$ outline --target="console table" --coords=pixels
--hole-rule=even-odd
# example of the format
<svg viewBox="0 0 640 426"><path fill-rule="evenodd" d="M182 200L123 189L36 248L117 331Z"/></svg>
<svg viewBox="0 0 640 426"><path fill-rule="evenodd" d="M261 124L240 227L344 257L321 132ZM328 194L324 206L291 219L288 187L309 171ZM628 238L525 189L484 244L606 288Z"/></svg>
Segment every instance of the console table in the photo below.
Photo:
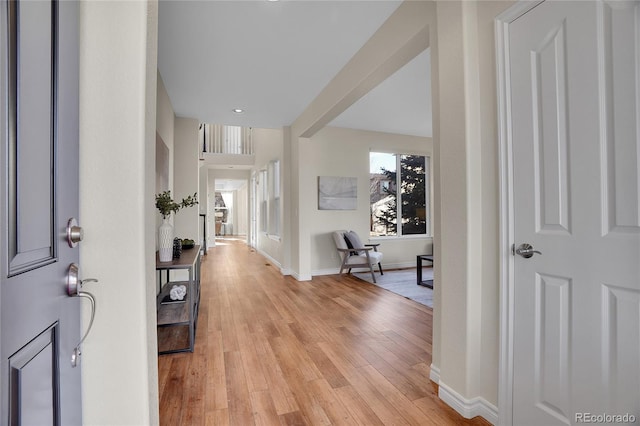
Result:
<svg viewBox="0 0 640 426"><path fill-rule="evenodd" d="M183 352L193 352L194 348L197 321L200 297L200 246L196 245L190 249L183 249L181 257L170 262L160 262L156 252L156 270L158 274L159 290L157 297L158 354L165 354ZM169 296L171 289L175 285L186 285L187 293L183 301L172 301ZM188 270L188 281L171 281L170 272L179 270ZM166 271L166 279L163 284L162 271Z"/></svg>
<svg viewBox="0 0 640 426"><path fill-rule="evenodd" d="M422 261L430 261L433 265L433 255L417 255L417 261L416 265L417 275L417 285L425 286L433 289L433 279L427 280L422 280Z"/></svg>

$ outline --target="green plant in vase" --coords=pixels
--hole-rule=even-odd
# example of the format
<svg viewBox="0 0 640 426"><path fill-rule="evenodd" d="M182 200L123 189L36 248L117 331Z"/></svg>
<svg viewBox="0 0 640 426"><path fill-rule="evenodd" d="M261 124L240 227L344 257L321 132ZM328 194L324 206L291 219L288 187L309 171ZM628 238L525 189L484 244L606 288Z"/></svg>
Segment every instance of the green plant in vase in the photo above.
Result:
<svg viewBox="0 0 640 426"><path fill-rule="evenodd" d="M182 199L179 203L174 201L171 197L171 191L165 191L156 195L156 207L163 216L163 222L160 226L158 232L159 258L160 262L170 262L173 258L173 227L168 220L172 213L177 213L180 209L194 206L198 203L197 196L197 192L187 197Z"/></svg>
<svg viewBox="0 0 640 426"><path fill-rule="evenodd" d="M176 203L171 197L171 191L165 191L161 193L155 195L156 203L156 208L159 210L163 217L163 219L167 219L172 213L176 213L182 208L190 207L198 204L197 196L197 192L187 197L182 199L180 203Z"/></svg>

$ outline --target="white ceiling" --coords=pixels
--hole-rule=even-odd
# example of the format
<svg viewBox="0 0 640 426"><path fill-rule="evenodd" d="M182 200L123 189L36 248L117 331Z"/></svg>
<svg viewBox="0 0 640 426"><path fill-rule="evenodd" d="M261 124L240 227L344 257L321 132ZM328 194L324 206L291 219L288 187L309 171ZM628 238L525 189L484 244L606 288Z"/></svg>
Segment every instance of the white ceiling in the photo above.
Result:
<svg viewBox="0 0 640 426"><path fill-rule="evenodd" d="M399 5L401 1L334 1L322 0L312 1L296 0L272 2L266 1L163 1L159 2L158 68L177 116L196 118L204 122L255 127L276 128L291 125L308 105ZM431 136L431 107L429 77L429 51L416 58L364 97L332 122L333 126L426 136ZM244 108L245 112L239 115L232 112L232 108Z"/></svg>
<svg viewBox="0 0 640 426"><path fill-rule="evenodd" d="M331 122L329 126L371 130L382 132L432 137L431 87L430 82L430 49L427 49L355 103L342 114Z"/></svg>

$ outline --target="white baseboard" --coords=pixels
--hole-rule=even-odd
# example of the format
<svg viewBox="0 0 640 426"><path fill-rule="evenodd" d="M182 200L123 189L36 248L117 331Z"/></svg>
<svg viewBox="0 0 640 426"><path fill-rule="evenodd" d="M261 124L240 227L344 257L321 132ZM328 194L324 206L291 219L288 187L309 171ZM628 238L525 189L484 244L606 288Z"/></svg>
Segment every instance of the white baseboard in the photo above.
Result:
<svg viewBox="0 0 640 426"><path fill-rule="evenodd" d="M429 376L430 380L437 384L439 384L440 380L440 371L439 367L438 367L433 364L431 364L430 369L430 374Z"/></svg>
<svg viewBox="0 0 640 426"><path fill-rule="evenodd" d="M261 255L266 258L269 262L279 269L282 270L282 265L276 260L267 253L259 249L255 250Z"/></svg>
<svg viewBox="0 0 640 426"><path fill-rule="evenodd" d="M477 416L481 416L494 425L498 424L498 412L497 407L487 401L483 398L477 397L470 399L465 398L448 386L440 381L439 384L439 392L438 396L445 402L465 418L470 419Z"/></svg>
<svg viewBox="0 0 640 426"><path fill-rule="evenodd" d="M310 281L312 280L312 276L310 275L301 275L298 273L292 270L290 275L294 277L297 281Z"/></svg>
<svg viewBox="0 0 640 426"><path fill-rule="evenodd" d="M312 277L313 276L334 275L339 273L339 268L328 268L330 269L313 270L311 273Z"/></svg>
<svg viewBox="0 0 640 426"><path fill-rule="evenodd" d="M383 266L383 270L390 269L401 269L412 268L416 268L416 263L415 261L413 262L402 262L390 264L384 264Z"/></svg>
<svg viewBox="0 0 640 426"><path fill-rule="evenodd" d="M293 275L297 280L301 281L305 281L307 280L302 280L297 277L297 274L294 274L292 270L288 268L284 268L280 263L268 254L265 252L259 249L255 249L257 253L261 255L267 259L273 266L279 269L281 274L285 276L289 275ZM309 281L312 278L308 278Z"/></svg>

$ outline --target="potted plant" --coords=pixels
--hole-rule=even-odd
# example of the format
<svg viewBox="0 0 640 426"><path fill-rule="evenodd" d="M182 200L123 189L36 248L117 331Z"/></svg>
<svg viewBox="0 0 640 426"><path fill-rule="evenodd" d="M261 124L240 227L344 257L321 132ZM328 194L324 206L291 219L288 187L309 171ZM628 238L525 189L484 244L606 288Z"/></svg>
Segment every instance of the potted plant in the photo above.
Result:
<svg viewBox="0 0 640 426"><path fill-rule="evenodd" d="M177 213L180 209L193 206L198 204L197 197L197 192L183 199L178 203L171 198L171 191L165 191L156 195L156 207L163 216L163 222L160 226L158 232L159 258L160 262L168 262L172 261L173 255L173 227L169 220L172 213Z"/></svg>

